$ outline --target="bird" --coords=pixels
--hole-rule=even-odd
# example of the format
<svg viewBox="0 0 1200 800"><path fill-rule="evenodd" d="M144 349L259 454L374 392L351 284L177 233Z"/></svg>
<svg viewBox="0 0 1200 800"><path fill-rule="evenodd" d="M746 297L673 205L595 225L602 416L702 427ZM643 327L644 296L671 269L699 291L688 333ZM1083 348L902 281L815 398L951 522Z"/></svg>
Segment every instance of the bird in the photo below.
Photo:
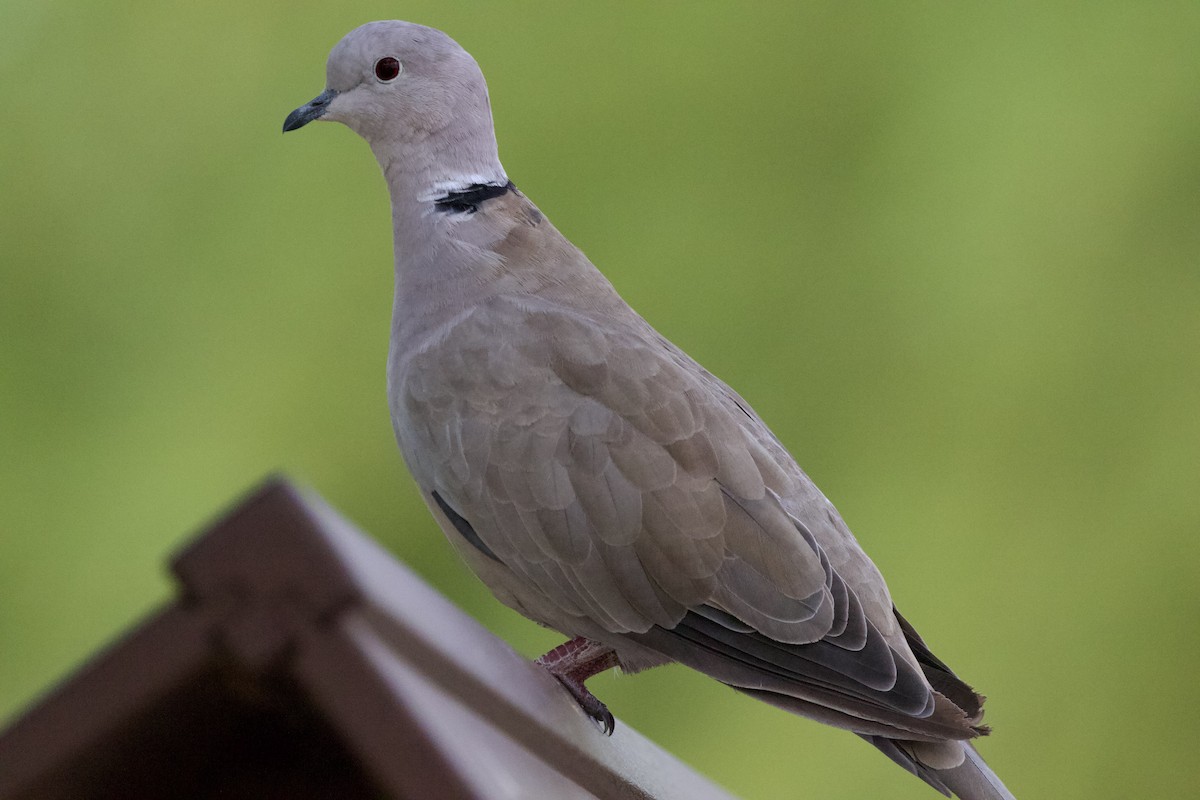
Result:
<svg viewBox="0 0 1200 800"><path fill-rule="evenodd" d="M939 659L895 607L884 579L833 506L744 399L657 331L625 302L606 278L511 181L500 162L487 84L475 59L448 35L434 28L396 20L366 23L339 40L328 57L324 91L286 116L284 133L317 121L341 122L367 141L383 172L390 195L395 257L395 290L387 373L389 408L399 449L431 513L467 565L505 605L568 639L538 660L608 734L615 723L610 711L585 686L586 679L613 666L630 673L676 661L780 709L853 732L943 794L967 800L1012 800L1012 795L971 744L990 730L982 722L983 698Z"/></svg>

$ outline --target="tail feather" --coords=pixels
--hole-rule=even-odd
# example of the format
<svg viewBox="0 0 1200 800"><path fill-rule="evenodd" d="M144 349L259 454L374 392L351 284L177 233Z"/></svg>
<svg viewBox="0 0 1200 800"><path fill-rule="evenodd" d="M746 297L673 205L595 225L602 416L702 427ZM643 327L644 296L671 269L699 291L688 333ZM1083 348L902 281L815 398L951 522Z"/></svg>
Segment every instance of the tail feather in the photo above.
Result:
<svg viewBox="0 0 1200 800"><path fill-rule="evenodd" d="M947 797L951 796L951 790L938 777L936 771L926 767L902 749L897 741L892 739L881 736L858 734L874 746L895 763L922 780Z"/></svg>
<svg viewBox="0 0 1200 800"><path fill-rule="evenodd" d="M895 763L920 778L936 790L947 796L953 795L961 800L1015 800L1015 798L969 742L948 742L938 747L961 747L963 751L962 762L955 767L941 768L924 763L918 756L918 752L923 746L919 743L905 742L880 736L861 736Z"/></svg>
<svg viewBox="0 0 1200 800"><path fill-rule="evenodd" d="M1014 796L985 762L972 745L964 742L965 756L963 763L957 767L938 771L937 775L952 792L963 800L1015 800Z"/></svg>

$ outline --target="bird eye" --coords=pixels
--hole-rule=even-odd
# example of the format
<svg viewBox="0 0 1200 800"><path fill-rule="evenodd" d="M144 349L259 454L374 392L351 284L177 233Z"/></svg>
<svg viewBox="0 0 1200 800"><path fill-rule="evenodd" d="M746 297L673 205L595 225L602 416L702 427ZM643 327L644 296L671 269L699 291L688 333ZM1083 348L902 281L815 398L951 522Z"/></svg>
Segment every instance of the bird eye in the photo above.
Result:
<svg viewBox="0 0 1200 800"><path fill-rule="evenodd" d="M382 82L389 82L395 79L399 74L401 70L400 62L395 57L384 57L376 61L374 67L375 76Z"/></svg>

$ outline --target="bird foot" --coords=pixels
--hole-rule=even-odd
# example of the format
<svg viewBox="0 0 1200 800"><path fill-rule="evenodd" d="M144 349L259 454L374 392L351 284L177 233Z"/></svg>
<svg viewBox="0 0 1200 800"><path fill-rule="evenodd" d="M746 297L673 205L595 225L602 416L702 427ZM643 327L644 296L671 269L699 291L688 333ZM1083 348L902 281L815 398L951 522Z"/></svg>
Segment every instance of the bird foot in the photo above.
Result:
<svg viewBox="0 0 1200 800"><path fill-rule="evenodd" d="M577 637L550 651L536 660L537 664L543 667L568 690L585 713L599 724L606 735L611 735L615 727L615 719L604 703L597 698L583 685L588 678L618 665L616 654L612 648L582 637Z"/></svg>

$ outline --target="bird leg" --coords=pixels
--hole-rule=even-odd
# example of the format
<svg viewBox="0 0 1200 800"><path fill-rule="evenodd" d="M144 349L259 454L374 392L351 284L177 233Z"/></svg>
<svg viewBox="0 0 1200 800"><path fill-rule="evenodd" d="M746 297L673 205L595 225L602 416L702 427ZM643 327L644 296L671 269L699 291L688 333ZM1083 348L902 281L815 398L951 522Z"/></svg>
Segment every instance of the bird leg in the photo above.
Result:
<svg viewBox="0 0 1200 800"><path fill-rule="evenodd" d="M543 667L567 689L585 712L600 725L606 735L611 735L615 727L615 720L605 705L586 688L584 683L588 678L618 665L616 653L612 648L583 637L576 637L553 649L536 660L537 664Z"/></svg>

